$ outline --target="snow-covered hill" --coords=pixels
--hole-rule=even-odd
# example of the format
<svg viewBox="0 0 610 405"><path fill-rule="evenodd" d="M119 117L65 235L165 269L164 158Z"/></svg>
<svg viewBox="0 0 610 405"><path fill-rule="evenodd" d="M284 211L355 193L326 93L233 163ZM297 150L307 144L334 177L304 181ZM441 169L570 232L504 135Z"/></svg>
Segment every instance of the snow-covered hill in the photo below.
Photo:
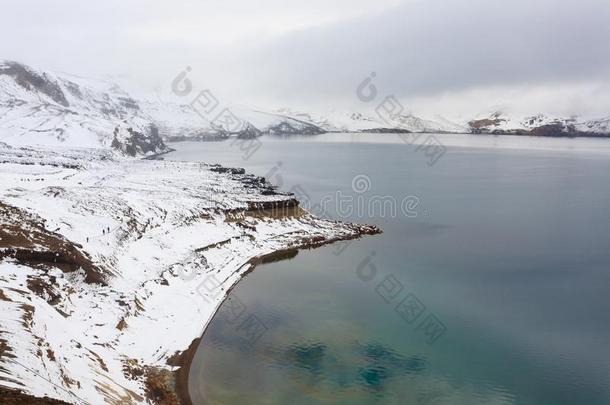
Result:
<svg viewBox="0 0 610 405"><path fill-rule="evenodd" d="M265 112L255 109L238 106L231 109L241 119L249 123L259 130L262 134L279 135L314 135L326 132L323 128L321 128L310 120L287 114Z"/></svg>
<svg viewBox="0 0 610 405"><path fill-rule="evenodd" d="M514 115L499 111L495 111L488 114L484 114L470 121L468 125L471 133L480 134L480 133L501 134L527 135L536 136L594 136L605 137L610 136L610 118L590 120L586 120L575 116L567 118L555 118L540 114L524 116Z"/></svg>
<svg viewBox="0 0 610 405"><path fill-rule="evenodd" d="M150 116L142 110L138 102L112 83L40 71L15 62L1 62L0 67L0 141L18 145L39 145L69 147L106 148L114 147L132 156L158 154L167 150Z"/></svg>
<svg viewBox="0 0 610 405"><path fill-rule="evenodd" d="M265 255L379 232L376 228L319 219L302 210L292 195L278 193L264 180L235 169L197 163L131 159L106 150L60 150L10 146L0 143L0 346L0 398L3 386L39 397L46 396L75 404L113 404L176 403L175 378L179 366L187 367L180 356L199 337L230 288Z"/></svg>
<svg viewBox="0 0 610 405"><path fill-rule="evenodd" d="M314 124L290 117L241 107L232 107L231 111L241 122L239 129L227 128L221 123L209 121L196 112L191 105L151 98L135 98L112 81L83 78L62 73L53 73L39 70L16 62L0 62L0 140L14 145L38 145L72 147L107 148L114 147L130 155L145 155L161 153L167 149L162 140L202 139L206 140L231 136L250 137L265 134L294 134L311 135L325 132Z"/></svg>

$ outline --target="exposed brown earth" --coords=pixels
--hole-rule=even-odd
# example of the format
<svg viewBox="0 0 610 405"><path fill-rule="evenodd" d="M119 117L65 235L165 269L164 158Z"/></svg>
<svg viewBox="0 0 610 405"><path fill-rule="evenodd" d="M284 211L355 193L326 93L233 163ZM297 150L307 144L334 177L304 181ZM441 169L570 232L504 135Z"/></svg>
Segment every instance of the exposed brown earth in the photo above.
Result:
<svg viewBox="0 0 610 405"><path fill-rule="evenodd" d="M91 260L85 253L81 252L82 246L71 243L59 234L52 232L45 228L44 221L22 210L0 202L0 260L8 257L25 264L56 267L65 272L72 272L82 268L86 273L86 282L105 284L103 271L93 264Z"/></svg>
<svg viewBox="0 0 610 405"><path fill-rule="evenodd" d="M146 373L146 395L148 400L155 404L162 405L178 405L185 404L179 398L176 392L175 374L168 370L153 368L147 368Z"/></svg>
<svg viewBox="0 0 610 405"><path fill-rule="evenodd" d="M0 386L0 403L4 405L70 405L63 401L58 400L45 397L46 398L39 398L28 395L16 390L4 388Z"/></svg>
<svg viewBox="0 0 610 405"><path fill-rule="evenodd" d="M174 391L178 398L181 405L192 405L192 403L189 392L188 387L189 374L193 359L200 344L202 337L194 340L186 351L180 353L176 353L173 357L168 360L168 365L181 367L175 371L175 384Z"/></svg>

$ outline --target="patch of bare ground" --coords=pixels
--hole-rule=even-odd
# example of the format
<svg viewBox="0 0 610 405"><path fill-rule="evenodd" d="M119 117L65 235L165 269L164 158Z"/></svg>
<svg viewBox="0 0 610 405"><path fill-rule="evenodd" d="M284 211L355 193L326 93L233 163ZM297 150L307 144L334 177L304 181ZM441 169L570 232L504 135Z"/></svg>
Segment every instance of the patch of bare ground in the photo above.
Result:
<svg viewBox="0 0 610 405"><path fill-rule="evenodd" d="M146 390L146 398L153 403L159 405L184 405L184 402L181 402L176 392L176 383L174 373L168 370L152 367L146 367L146 378L145 382Z"/></svg>
<svg viewBox="0 0 610 405"><path fill-rule="evenodd" d="M61 301L61 294L57 288L56 277L44 275L38 276L28 276L27 281L27 289L39 297L47 301L50 305L55 306ZM66 317L65 313L59 309L55 308L59 313Z"/></svg>
<svg viewBox="0 0 610 405"><path fill-rule="evenodd" d="M246 215L251 217L258 218L278 219L293 218L300 218L305 215L307 215L307 211L306 211L297 205L292 205L287 205L268 208L258 208L250 209L246 211Z"/></svg>
<svg viewBox="0 0 610 405"><path fill-rule="evenodd" d="M123 372L124 376L130 380L138 380L144 377L146 371L140 366L138 361L134 359L129 359L122 362L124 363L123 368Z"/></svg>
<svg viewBox="0 0 610 405"><path fill-rule="evenodd" d="M123 373L126 379L143 381L147 403L158 405L179 405L190 404L190 401L186 402L180 397L179 390L177 386L177 377L178 373L161 368L141 365L136 359L123 360ZM188 399L188 393L186 398Z"/></svg>
<svg viewBox="0 0 610 405"><path fill-rule="evenodd" d="M498 118L494 118L492 119L488 118L486 119L482 119L470 121L469 124L472 128L477 129L481 129L494 126L499 126L503 121L504 123L505 119Z"/></svg>
<svg viewBox="0 0 610 405"><path fill-rule="evenodd" d="M253 265L262 264L267 264L281 261L288 260L295 258L299 253L299 249L294 248L294 249L288 248L290 249L280 250L264 256L260 258L253 260Z"/></svg>
<svg viewBox="0 0 610 405"><path fill-rule="evenodd" d="M6 388L0 386L0 403L4 405L70 405L63 401L52 399L47 397L41 398L34 397L26 394L20 391Z"/></svg>
<svg viewBox="0 0 610 405"><path fill-rule="evenodd" d="M191 365L202 338L198 338L193 340L193 341L187 350L183 352L177 352L167 361L168 365L172 366L179 367L174 373L175 386L174 389L175 394L179 399L180 405L192 405L188 387L189 374Z"/></svg>
<svg viewBox="0 0 610 405"><path fill-rule="evenodd" d="M6 296L3 290L1 288L0 290L0 300L7 302L11 302L12 300Z"/></svg>
<svg viewBox="0 0 610 405"><path fill-rule="evenodd" d="M93 283L105 284L103 271L93 264L88 255L80 250L82 246L72 243L61 236L46 229L42 220L20 209L0 202L0 260L7 258L12 258L18 262L32 266L55 267L65 272L72 272L82 268L86 274L86 282ZM31 286L38 289L42 286Z"/></svg>
<svg viewBox="0 0 610 405"><path fill-rule="evenodd" d="M298 203L294 206L292 200L275 202L272 204L268 204L248 203L248 209L243 209L225 210L224 213L226 217L225 221L229 223L236 223L239 225L243 225L242 221L247 217L259 219L273 219L300 218L305 215L307 215L307 211L301 208Z"/></svg>
<svg viewBox="0 0 610 405"><path fill-rule="evenodd" d="M5 339L0 338L0 362L4 361L4 359L12 359L16 357L12 354L12 350Z"/></svg>

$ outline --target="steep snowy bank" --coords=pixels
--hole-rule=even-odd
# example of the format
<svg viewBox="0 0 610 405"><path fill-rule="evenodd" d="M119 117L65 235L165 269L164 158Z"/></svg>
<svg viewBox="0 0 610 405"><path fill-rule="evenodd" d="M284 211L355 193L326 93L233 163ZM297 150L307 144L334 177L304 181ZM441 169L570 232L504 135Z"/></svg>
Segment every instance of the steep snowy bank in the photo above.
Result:
<svg viewBox="0 0 610 405"><path fill-rule="evenodd" d="M251 269L256 258L276 251L311 246L378 232L377 228L320 220L301 210L291 196L277 193L259 177L203 164L127 159L105 150L59 151L12 147L0 143L0 385L40 397L46 396L72 403L141 403L176 400L173 391L176 354L188 349L211 318L229 288Z"/></svg>

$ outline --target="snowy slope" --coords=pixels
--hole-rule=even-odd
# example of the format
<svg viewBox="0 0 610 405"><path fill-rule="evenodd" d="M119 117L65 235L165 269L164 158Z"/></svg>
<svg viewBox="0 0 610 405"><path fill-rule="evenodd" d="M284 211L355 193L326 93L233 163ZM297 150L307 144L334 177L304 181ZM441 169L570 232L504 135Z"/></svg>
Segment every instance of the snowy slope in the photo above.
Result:
<svg viewBox="0 0 610 405"><path fill-rule="evenodd" d="M390 118L390 120L396 127L406 129L412 132L433 133L463 133L467 129L463 126L452 122L441 116L437 116L433 119L424 119L411 114L400 114Z"/></svg>
<svg viewBox="0 0 610 405"><path fill-rule="evenodd" d="M113 404L151 403L150 388L155 376L171 376L176 369L175 354L185 351L198 338L229 289L253 264L255 258L285 249L319 245L330 241L378 232L375 228L317 219L300 209L291 195L278 194L262 179L233 170L197 163L128 159L104 150L61 150L11 147L0 143L0 332L0 385L21 390L28 394L56 398L70 403ZM275 215L267 214L273 207Z"/></svg>
<svg viewBox="0 0 610 405"><path fill-rule="evenodd" d="M441 116L437 116L432 119L426 119L415 116L411 114L396 114L388 117L375 113L367 113L352 111L341 111L333 110L319 114L305 113L284 108L276 111L279 113L305 121L313 123L324 130L330 132L359 132L363 131L378 132L382 132L382 130L402 130L412 132L443 133L463 133L468 130L465 126L453 123Z"/></svg>
<svg viewBox="0 0 610 405"><path fill-rule="evenodd" d="M218 136L219 131L195 112L191 106L170 101L143 99L139 101L140 108L147 113L153 123L159 130L161 137L165 140L176 140L180 138L209 138Z"/></svg>
<svg viewBox="0 0 610 405"><path fill-rule="evenodd" d="M251 124L263 134L280 135L312 135L324 133L325 130L309 120L305 116L305 119L287 114L277 113L271 113L241 106L233 106L232 111L243 120Z"/></svg>
<svg viewBox="0 0 610 405"><path fill-rule="evenodd" d="M133 155L138 154L143 155L161 153L167 149L160 138L149 115L142 111L137 102L113 83L39 71L27 66L14 62L1 62L0 67L0 140L17 145L39 145L69 147L110 148L114 144L116 148Z"/></svg>
<svg viewBox="0 0 610 405"><path fill-rule="evenodd" d="M467 123L471 133L511 134L520 135L547 136L610 136L610 118L587 120L575 116L568 118L560 118L550 117L544 114L528 115L525 116L512 114L500 111L494 111L494 112L483 114Z"/></svg>

